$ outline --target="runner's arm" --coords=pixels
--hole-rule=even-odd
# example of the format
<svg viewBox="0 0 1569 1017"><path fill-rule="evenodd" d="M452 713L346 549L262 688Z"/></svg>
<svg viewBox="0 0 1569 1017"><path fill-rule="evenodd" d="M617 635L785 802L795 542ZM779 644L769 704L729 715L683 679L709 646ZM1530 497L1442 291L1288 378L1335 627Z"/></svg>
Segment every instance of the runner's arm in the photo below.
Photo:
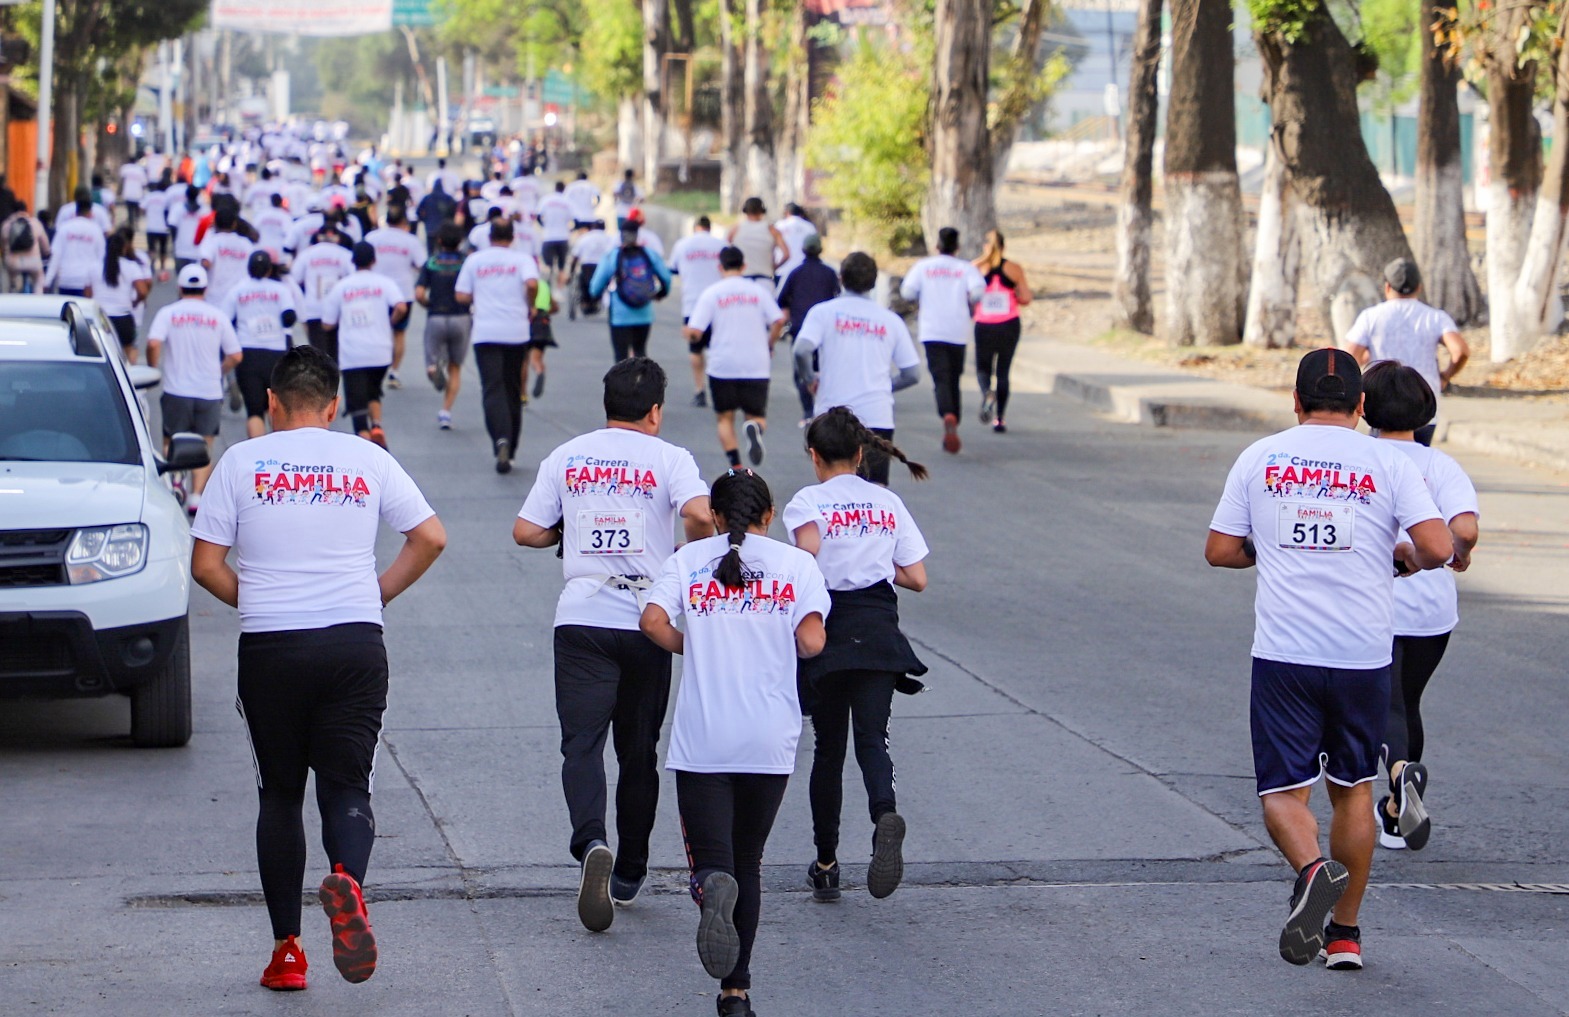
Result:
<svg viewBox="0 0 1569 1017"><path fill-rule="evenodd" d="M1209 530L1205 551L1206 561L1213 567L1239 569L1252 568L1256 563L1256 555L1250 538L1231 535L1214 530Z"/></svg>
<svg viewBox="0 0 1569 1017"><path fill-rule="evenodd" d="M1451 362L1448 368L1440 373L1442 387L1447 389L1452 378L1460 372L1469 360L1470 354L1469 346L1459 332L1449 331L1442 334L1441 343L1448 350Z"/></svg>
<svg viewBox="0 0 1569 1017"><path fill-rule="evenodd" d="M714 535L715 531L708 496L700 496L689 499L682 507L680 513L687 543Z"/></svg>
<svg viewBox="0 0 1569 1017"><path fill-rule="evenodd" d="M378 579L383 607L406 590L424 574L446 547L447 535L443 525L437 516L432 515L405 533L406 540L394 561Z"/></svg>
<svg viewBox="0 0 1569 1017"><path fill-rule="evenodd" d="M815 611L805 617L796 627L795 634L798 657L804 659L814 657L821 653L826 643L826 635L823 616Z"/></svg>
<svg viewBox="0 0 1569 1017"><path fill-rule="evenodd" d="M816 523L808 523L796 528L793 532L793 539L796 547L814 556L818 554L821 548L821 533Z"/></svg>
<svg viewBox="0 0 1569 1017"><path fill-rule="evenodd" d="M1464 572L1469 568L1471 554L1479 539L1478 517L1474 512L1464 512L1449 521L1449 526L1454 548L1454 556L1448 566L1457 572Z"/></svg>
<svg viewBox="0 0 1569 1017"><path fill-rule="evenodd" d="M901 587L918 593L924 591L927 585L927 576L923 560L906 566L895 564L895 576L893 582L895 586Z"/></svg>
<svg viewBox="0 0 1569 1017"><path fill-rule="evenodd" d="M915 385L920 379L919 367L900 368L898 375L892 381L892 391L897 392Z"/></svg>
<svg viewBox="0 0 1569 1017"><path fill-rule="evenodd" d="M238 607L238 576L225 559L231 548L196 538L193 543L191 573L194 580L220 601L231 607Z"/></svg>
<svg viewBox="0 0 1569 1017"><path fill-rule="evenodd" d="M674 654L682 654L684 650L684 634L672 624L669 615L661 605L649 603L644 609L640 621L640 631L662 649Z"/></svg>
<svg viewBox="0 0 1569 1017"><path fill-rule="evenodd" d="M1440 518L1427 519L1409 528L1411 542L1402 542L1396 547L1395 558L1411 572L1441 568L1454 557L1455 549L1453 536Z"/></svg>
<svg viewBox="0 0 1569 1017"><path fill-rule="evenodd" d="M555 546L562 538L562 532L559 526L546 528L519 516L514 522L513 537L516 545L541 549Z"/></svg>

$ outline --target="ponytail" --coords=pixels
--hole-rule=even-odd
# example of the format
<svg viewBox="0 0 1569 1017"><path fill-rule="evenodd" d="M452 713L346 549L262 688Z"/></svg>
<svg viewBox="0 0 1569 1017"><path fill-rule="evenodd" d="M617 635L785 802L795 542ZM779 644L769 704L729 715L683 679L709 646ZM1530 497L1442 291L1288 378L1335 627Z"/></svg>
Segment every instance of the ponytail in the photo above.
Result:
<svg viewBox="0 0 1569 1017"><path fill-rule="evenodd" d="M1005 239L1000 230L992 229L987 232L983 252L976 262L976 267L988 273L999 268L1004 260Z"/></svg>
<svg viewBox="0 0 1569 1017"><path fill-rule="evenodd" d="M852 411L843 406L836 406L816 418L809 427L807 433L807 447L816 452L820 459L829 463L853 463L857 455L871 450L898 460L906 466L915 480L926 480L930 473L921 463L911 461L897 446L864 426Z"/></svg>
<svg viewBox="0 0 1569 1017"><path fill-rule="evenodd" d="M723 516L728 529L726 536L730 547L713 571L714 578L728 589L739 589L744 583L741 550L749 527L760 524L773 505L771 493L763 479L749 470L739 471L733 469L715 481L711 493L711 508L717 514Z"/></svg>
<svg viewBox="0 0 1569 1017"><path fill-rule="evenodd" d="M125 250L125 240L122 234L115 232L108 237L102 275L109 286L117 288L120 284L120 262Z"/></svg>

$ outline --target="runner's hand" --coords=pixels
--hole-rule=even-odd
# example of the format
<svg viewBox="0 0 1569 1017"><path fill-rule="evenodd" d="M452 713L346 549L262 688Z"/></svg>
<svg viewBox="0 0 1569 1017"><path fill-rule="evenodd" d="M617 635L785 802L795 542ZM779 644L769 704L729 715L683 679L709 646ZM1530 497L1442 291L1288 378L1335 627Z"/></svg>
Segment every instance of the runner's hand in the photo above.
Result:
<svg viewBox="0 0 1569 1017"><path fill-rule="evenodd" d="M1471 563L1471 555L1470 551L1466 551L1462 552L1457 550L1453 559L1448 563L1448 567L1458 573L1467 571Z"/></svg>

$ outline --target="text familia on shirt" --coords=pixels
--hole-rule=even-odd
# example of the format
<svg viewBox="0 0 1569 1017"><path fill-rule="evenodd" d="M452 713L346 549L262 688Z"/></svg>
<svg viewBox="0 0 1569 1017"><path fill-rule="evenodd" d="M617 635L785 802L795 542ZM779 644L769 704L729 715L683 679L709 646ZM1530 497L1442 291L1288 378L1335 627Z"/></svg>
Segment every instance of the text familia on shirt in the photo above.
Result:
<svg viewBox="0 0 1569 1017"><path fill-rule="evenodd" d="M864 589L895 578L895 566L907 567L925 559L930 552L922 534L901 499L890 490L848 473L802 489L787 505L783 514L784 527L794 542L798 529L815 524L821 539L816 559L830 590Z"/></svg>
<svg viewBox="0 0 1569 1017"><path fill-rule="evenodd" d="M369 507L372 493L371 482L365 475L364 470L353 466L326 464L304 464L285 462L272 458L254 461L254 499L268 505L308 505Z"/></svg>

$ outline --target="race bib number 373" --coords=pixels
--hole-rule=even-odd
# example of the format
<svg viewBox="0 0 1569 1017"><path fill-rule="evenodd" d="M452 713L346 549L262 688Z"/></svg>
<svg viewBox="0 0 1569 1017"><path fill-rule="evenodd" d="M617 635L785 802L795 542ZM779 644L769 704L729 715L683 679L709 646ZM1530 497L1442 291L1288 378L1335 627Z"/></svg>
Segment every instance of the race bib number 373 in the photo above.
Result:
<svg viewBox="0 0 1569 1017"><path fill-rule="evenodd" d="M577 512L577 552L584 555L636 555L644 552L645 538L645 524L642 510L604 511L585 509Z"/></svg>
<svg viewBox="0 0 1569 1017"><path fill-rule="evenodd" d="M1292 502L1278 505L1277 542L1282 549L1298 551L1325 552L1346 552L1354 549L1354 507L1348 504Z"/></svg>

